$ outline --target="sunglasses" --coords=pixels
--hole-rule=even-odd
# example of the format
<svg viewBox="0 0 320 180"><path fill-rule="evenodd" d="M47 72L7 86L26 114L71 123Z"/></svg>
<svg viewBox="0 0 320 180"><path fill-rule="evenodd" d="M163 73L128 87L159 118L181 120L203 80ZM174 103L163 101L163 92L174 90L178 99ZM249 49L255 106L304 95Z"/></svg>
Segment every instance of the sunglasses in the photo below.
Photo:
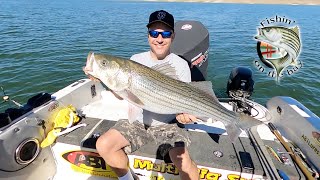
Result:
<svg viewBox="0 0 320 180"><path fill-rule="evenodd" d="M160 32L153 30L149 30L151 31L148 31L150 36L154 38L156 38L160 35L158 34L161 34L163 38L170 38L172 34L172 32L170 31L166 31Z"/></svg>

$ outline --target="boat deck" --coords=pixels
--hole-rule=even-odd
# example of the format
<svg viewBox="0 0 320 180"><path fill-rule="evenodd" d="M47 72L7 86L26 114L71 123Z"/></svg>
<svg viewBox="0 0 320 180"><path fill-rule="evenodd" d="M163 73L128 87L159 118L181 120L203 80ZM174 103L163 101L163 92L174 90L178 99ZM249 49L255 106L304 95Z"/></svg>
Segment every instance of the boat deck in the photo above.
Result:
<svg viewBox="0 0 320 180"><path fill-rule="evenodd" d="M254 141L250 138L246 137L240 137L234 144L230 142L229 138L225 135L195 131L191 129L188 132L192 142L189 151L193 160L194 160L197 165L219 169L234 171L251 174L260 175L265 177L272 176L267 172L261 159L265 159L267 157L261 157L261 153L259 153ZM87 126L78 129L57 139L57 142L78 146L91 149L95 152L95 144L97 137L105 132L113 126L117 121L94 118L83 118L81 123L86 123ZM169 157L162 157L159 152L159 150L162 145L158 145L153 142L151 142L132 154L133 155L141 156L150 158L154 158L161 161L162 160L167 163L171 162ZM277 170L282 169L290 177L294 179L300 179L304 175L293 165L292 161L288 160L288 163L281 163L271 156L272 162ZM263 140L264 144L277 150L285 152L285 151L281 144L274 141ZM286 154L285 155L290 160L290 155Z"/></svg>
<svg viewBox="0 0 320 180"><path fill-rule="evenodd" d="M95 146L97 138L113 126L118 119L127 119L127 102L116 99L111 92L106 90L100 84L96 84L85 78L70 85L52 95L53 100L15 120L9 127L0 133L1 147L3 153L11 153L0 157L4 163L1 167L0 178L25 180L42 179L64 180L65 178L81 180L93 180L116 179L116 175L97 152ZM186 128L192 141L188 151L197 165L199 170L200 179L214 180L227 179L281 179L277 171L282 171L291 179L306 179L301 171L296 167L291 158L266 125L262 124L247 131L243 131L235 143L231 143L226 134L224 124L219 121L212 123L187 124L182 128ZM50 118L52 110L69 104L73 105L83 116L80 122L87 125L69 133L59 136L54 144L45 148L41 149L39 156L29 164L18 164L14 153L23 141L35 139L33 144L37 147L38 143L44 139L53 126ZM171 162L168 156L162 157L160 151L164 145L151 142L129 156L129 167L140 179L179 180L178 171ZM227 103L220 103L223 105L230 110Z"/></svg>
<svg viewBox="0 0 320 180"><path fill-rule="evenodd" d="M282 152L286 152L282 145L279 143L266 125L262 125L252 128L247 132L242 132L235 143L231 143L225 131L224 124L218 121L211 124L202 123L185 125L192 142L189 148L189 152L192 158L198 166L201 179L215 179L226 179L239 178L254 179L258 178L269 179L280 179L279 175L276 171L281 170L286 173L286 175L292 179L304 179L304 175L294 164L289 154L279 154ZM118 119L127 119L127 102L116 99L110 91L106 91L98 85L92 85L85 83L82 87L90 90L92 97L97 99L87 104L83 103L77 107L86 118L82 119L81 123L86 123L87 126L76 130L57 139L57 144L62 144L61 146L71 145L78 149L88 150L92 152L97 152L95 148L95 143L98 137L112 127ZM162 168L170 164L170 158L161 156L159 150L162 145L158 145L153 142L151 142L129 156L130 166L136 174L140 174L140 178L146 175L147 171L157 175L151 178L161 179L162 175L168 175ZM279 162L266 148L270 147L286 162ZM165 179L179 179L178 176L165 176ZM222 103L227 109L231 110L227 103ZM145 164L145 161L151 162L155 164ZM162 172L159 177L156 172ZM82 102L87 102L83 98ZM150 177L141 179L150 179Z"/></svg>

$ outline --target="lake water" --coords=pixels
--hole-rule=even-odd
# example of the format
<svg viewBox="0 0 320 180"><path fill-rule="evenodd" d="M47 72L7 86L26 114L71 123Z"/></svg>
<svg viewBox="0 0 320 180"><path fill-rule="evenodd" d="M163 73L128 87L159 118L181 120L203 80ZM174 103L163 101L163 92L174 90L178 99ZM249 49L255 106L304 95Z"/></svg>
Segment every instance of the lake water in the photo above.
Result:
<svg viewBox="0 0 320 180"><path fill-rule="evenodd" d="M240 66L247 66L253 70L255 82L255 90L252 98L259 103L265 104L271 97L280 95L293 97L302 103L316 114L320 116L320 67L319 63L320 35L319 27L320 23L320 6L267 5L237 4L187 3L180 3L117 1L93 0L80 1L72 0L57 0L53 1L45 0L0 0L0 84L11 98L24 104L30 96L40 92L47 92L52 93L64 87L81 78L86 78L82 71L88 52L93 51L129 58L133 54L148 50L147 36L145 27L150 13L156 10L164 9L172 13L176 20L198 20L206 26L210 34L210 47L208 73L208 80L213 82L215 92L221 97L225 97L225 91L228 77L233 67ZM296 21L296 25L300 26L302 45L302 51L299 58L304 65L298 72L290 76L285 76L279 84L256 68L252 61L258 60L256 48L257 43L253 38L257 33L257 28L260 22L266 18L274 17L275 15L284 16ZM7 102L0 105L1 110L8 107Z"/></svg>

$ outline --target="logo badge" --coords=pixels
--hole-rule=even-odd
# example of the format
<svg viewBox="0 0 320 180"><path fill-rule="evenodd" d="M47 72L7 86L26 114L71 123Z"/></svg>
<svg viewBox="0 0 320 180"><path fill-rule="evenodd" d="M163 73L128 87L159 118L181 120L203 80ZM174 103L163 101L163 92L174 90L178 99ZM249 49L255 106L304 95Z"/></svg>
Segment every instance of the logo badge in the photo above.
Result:
<svg viewBox="0 0 320 180"><path fill-rule="evenodd" d="M157 20L161 20L165 18L166 14L165 12L158 12L157 18L159 19Z"/></svg>
<svg viewBox="0 0 320 180"><path fill-rule="evenodd" d="M207 52L202 53L202 52L193 58L191 60L191 68L193 68L195 66L201 67L203 63L207 61L209 52L209 50L205 51Z"/></svg>
<svg viewBox="0 0 320 180"><path fill-rule="evenodd" d="M180 28L183 30L188 30L192 29L192 25L190 24L185 24Z"/></svg>
<svg viewBox="0 0 320 180"><path fill-rule="evenodd" d="M296 22L285 17L281 17L276 15L276 16L271 18L267 18L260 23L261 27L258 27L258 34L253 38L258 41L257 43L257 52L261 62L255 59L254 63L261 72L267 71L266 68L272 69L267 72L268 76L275 78L278 83L284 74L291 75L296 72L302 67L302 63L298 58L301 51L301 43L300 30L298 26L294 24Z"/></svg>
<svg viewBox="0 0 320 180"><path fill-rule="evenodd" d="M105 162L102 157L98 154L93 152L83 151L79 150L81 151L72 151L62 154L62 156L66 161L70 163L71 167L74 171L83 173L88 174L112 178L117 178L116 174L114 173L110 167Z"/></svg>

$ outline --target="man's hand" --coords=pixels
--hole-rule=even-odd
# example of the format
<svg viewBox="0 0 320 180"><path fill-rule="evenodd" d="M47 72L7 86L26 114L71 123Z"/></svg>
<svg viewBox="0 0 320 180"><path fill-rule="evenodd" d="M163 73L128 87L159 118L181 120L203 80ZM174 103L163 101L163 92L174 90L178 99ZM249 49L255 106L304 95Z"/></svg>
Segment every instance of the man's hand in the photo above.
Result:
<svg viewBox="0 0 320 180"><path fill-rule="evenodd" d="M179 123L184 124L194 122L198 121L196 120L198 119L194 116L189 114L183 113L181 114L177 114L176 118Z"/></svg>

